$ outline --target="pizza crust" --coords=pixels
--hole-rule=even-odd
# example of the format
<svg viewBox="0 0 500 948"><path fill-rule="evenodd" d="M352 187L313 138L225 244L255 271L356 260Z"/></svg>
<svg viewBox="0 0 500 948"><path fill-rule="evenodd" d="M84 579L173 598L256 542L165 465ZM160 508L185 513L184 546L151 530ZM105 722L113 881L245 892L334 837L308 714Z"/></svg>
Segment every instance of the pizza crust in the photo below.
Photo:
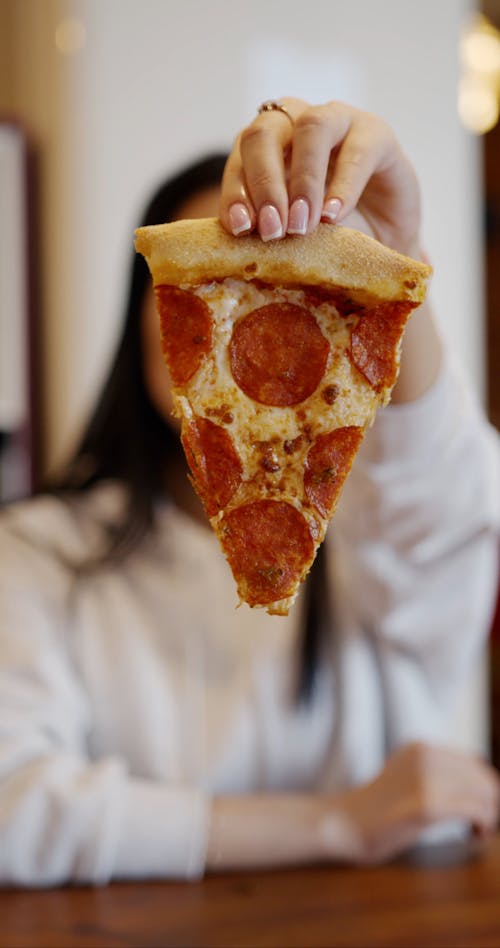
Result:
<svg viewBox="0 0 500 948"><path fill-rule="evenodd" d="M372 300L423 302L432 268L399 253L362 233L345 227L321 223L313 233L305 236L289 236L285 239L264 243L256 233L235 238L227 233L216 218L180 221L140 228L136 232L135 249L146 257L155 284L194 285L219 279L259 280L278 285L314 285L330 290L337 288L350 294L358 302L368 302Z"/></svg>

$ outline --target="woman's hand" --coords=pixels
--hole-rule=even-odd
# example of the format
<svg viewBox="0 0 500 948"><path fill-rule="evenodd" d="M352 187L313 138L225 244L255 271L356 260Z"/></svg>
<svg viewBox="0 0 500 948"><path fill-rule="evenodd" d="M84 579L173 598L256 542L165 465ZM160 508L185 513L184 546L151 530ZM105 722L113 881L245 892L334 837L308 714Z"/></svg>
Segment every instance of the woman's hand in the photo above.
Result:
<svg viewBox="0 0 500 948"><path fill-rule="evenodd" d="M313 231L320 220L346 224L369 233L387 245L404 253L415 255L419 253L420 199L416 175L390 127L379 117L338 102L312 106L298 99L286 98L281 101L293 121L280 110L261 112L238 136L229 158L223 180L220 217L226 229L236 235L256 229L263 240L277 239L288 233L303 234Z"/></svg>
<svg viewBox="0 0 500 948"><path fill-rule="evenodd" d="M393 249L418 259L422 254L420 244L420 193L415 173L390 127L379 117L336 101L314 107L298 99L286 98L281 101L288 114L278 110L262 112L238 135L225 168L221 193L220 216L223 226L235 236L256 230L264 240L279 239L287 234L304 234L313 231L320 220L344 224L367 233ZM443 348L429 306L425 301L416 318L411 318L405 334L399 379L392 396L393 403L411 402L419 398L433 385L439 374Z"/></svg>
<svg viewBox="0 0 500 948"><path fill-rule="evenodd" d="M393 754L381 772L372 782L332 797L329 811L327 806L321 832L327 858L340 858L359 864L379 863L396 856L417 843L421 831L437 822L456 819L466 821L478 835L485 836L495 831L498 822L500 795L500 776L487 762L469 754L417 743L406 746Z"/></svg>

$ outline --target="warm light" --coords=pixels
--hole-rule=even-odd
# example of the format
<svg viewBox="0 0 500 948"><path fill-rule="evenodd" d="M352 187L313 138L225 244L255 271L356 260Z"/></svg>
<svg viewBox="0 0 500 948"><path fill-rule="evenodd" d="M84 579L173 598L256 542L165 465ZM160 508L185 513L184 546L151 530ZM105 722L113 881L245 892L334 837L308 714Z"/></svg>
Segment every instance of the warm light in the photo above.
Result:
<svg viewBox="0 0 500 948"><path fill-rule="evenodd" d="M56 29L54 38L56 47L61 54L68 56L75 55L85 46L86 40L86 32L84 24L79 19L68 19L61 20Z"/></svg>
<svg viewBox="0 0 500 948"><path fill-rule="evenodd" d="M463 69L458 92L458 113L465 127L474 134L484 134L495 126L499 117L500 83L500 32L482 15L476 15L469 22L461 38L460 50Z"/></svg>
<svg viewBox="0 0 500 948"><path fill-rule="evenodd" d="M461 120L467 129L477 134L483 134L492 129L498 120L499 114L498 98L492 85L476 74L470 73L462 77L459 88L458 109Z"/></svg>
<svg viewBox="0 0 500 948"><path fill-rule="evenodd" d="M500 72L500 36L497 30L489 24L485 17L479 17L474 20L472 25L462 38L461 47L462 60L467 69L484 73L491 73Z"/></svg>

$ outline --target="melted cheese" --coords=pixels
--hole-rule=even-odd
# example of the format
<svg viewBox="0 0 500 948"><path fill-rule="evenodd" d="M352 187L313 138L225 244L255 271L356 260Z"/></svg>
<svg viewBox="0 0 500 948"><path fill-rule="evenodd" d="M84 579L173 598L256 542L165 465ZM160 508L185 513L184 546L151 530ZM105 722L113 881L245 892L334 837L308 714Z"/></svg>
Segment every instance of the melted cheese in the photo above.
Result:
<svg viewBox="0 0 500 948"><path fill-rule="evenodd" d="M230 278L208 284L182 287L203 299L211 309L214 321L213 349L181 392L174 393L176 413L190 420L194 415L209 418L226 429L231 436L241 459L244 471L243 482L225 509L231 509L259 496L286 501L299 509L308 522L316 550L324 536L328 522L311 506L304 493L303 470L307 453L317 436L340 427L353 425L365 428L372 423L380 399L362 374L354 367L348 354L352 330L360 316L342 317L331 302L311 303L304 290L263 286ZM324 375L316 391L302 402L292 407L277 407L260 404L248 397L238 386L232 376L228 350L234 325L241 318L262 306L281 302L306 307L314 316L324 337L329 341L330 350ZM269 611L285 615L296 596L265 606ZM210 519L216 532L223 512ZM329 405L328 388L335 385L336 396Z"/></svg>
<svg viewBox="0 0 500 948"><path fill-rule="evenodd" d="M189 289L205 301L213 312L215 326L212 351L186 386L182 396L177 396L177 411L188 419L194 415L207 417L226 428L233 437L245 469L245 480L251 479L255 473L265 474L267 485L283 499L291 499L303 490L294 482L301 479L302 464L308 449L318 435L349 424L365 428L373 419L378 402L377 395L366 380L353 365L347 353L352 328L359 317L341 317L331 303L325 302L313 307L307 300L307 308L314 315L323 334L330 344L330 352L324 377L317 390L300 404L290 407L276 407L259 404L247 396L234 381L229 362L228 348L236 321L256 309L270 303L287 302L300 306L306 305L304 290L261 287L252 283L227 279ZM335 386L338 392L333 404L329 405L324 393L329 386ZM294 452L290 451L291 445L306 429L308 434ZM288 485L286 491L282 485L284 474Z"/></svg>

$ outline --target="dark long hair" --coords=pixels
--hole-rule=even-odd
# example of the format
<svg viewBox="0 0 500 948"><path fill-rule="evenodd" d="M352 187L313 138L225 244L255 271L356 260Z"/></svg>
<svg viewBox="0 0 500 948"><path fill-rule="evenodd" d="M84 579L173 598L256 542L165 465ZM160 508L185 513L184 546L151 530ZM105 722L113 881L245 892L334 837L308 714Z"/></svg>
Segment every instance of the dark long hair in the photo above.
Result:
<svg viewBox="0 0 500 948"><path fill-rule="evenodd" d="M132 261L129 288L121 337L109 375L80 443L62 475L48 487L51 492L68 495L87 491L102 480L117 480L126 487L127 501L122 520L113 526L104 560L115 562L129 554L152 529L156 502L165 492L165 471L169 461L179 456L181 450L178 437L152 404L144 381L140 320L142 305L151 278L143 256L135 254ZM173 220L184 203L196 193L220 184L227 156L217 152L199 160L172 177L158 189L142 216L141 225L153 225ZM306 585L304 625L298 662L297 698L307 702L312 693L327 605L327 585L325 571L324 553L321 548Z"/></svg>
<svg viewBox="0 0 500 948"><path fill-rule="evenodd" d="M142 255L134 254L131 263L130 280L121 337L110 373L76 452L62 475L53 482L49 489L58 492L86 491L102 480L117 479L127 488L127 503L122 521L114 526L106 558L115 560L128 554L150 530L154 522L155 501L164 493L165 468L169 461L181 451L178 438L152 403L144 380L140 316L145 294L151 283L148 267ZM183 203L200 191L220 184L227 155L217 152L195 162L166 181L156 192L142 215L141 226L163 223L174 219Z"/></svg>

